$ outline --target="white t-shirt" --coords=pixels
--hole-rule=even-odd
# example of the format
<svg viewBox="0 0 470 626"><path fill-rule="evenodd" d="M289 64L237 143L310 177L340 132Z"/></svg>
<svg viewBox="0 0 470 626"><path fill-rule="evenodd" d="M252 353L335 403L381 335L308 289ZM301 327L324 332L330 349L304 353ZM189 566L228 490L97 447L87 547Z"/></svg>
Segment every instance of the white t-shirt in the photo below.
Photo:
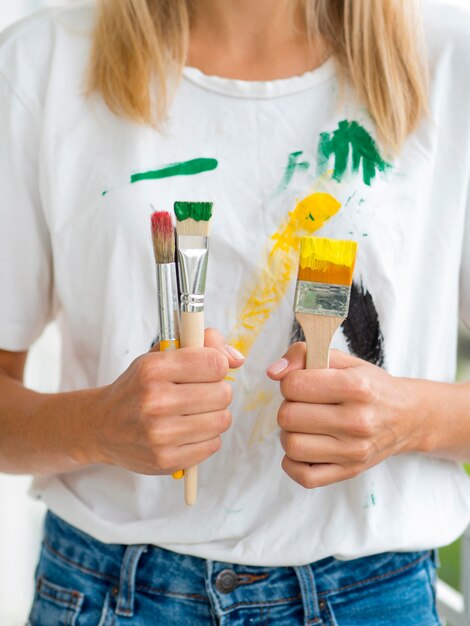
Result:
<svg viewBox="0 0 470 626"><path fill-rule="evenodd" d="M281 400L278 384L266 379L265 368L285 352L291 337L298 237L306 233L357 240L359 247L349 324L335 336L334 345L384 366L392 375L454 381L458 314L470 323L470 113L470 19L462 8L427 6L426 28L432 72L431 113L393 161L376 149L372 121L350 92L340 106L334 61L302 76L268 82L247 82L207 76L187 67L163 132L141 127L111 114L99 97L82 96L94 12L88 6L46 11L12 28L0 39L0 348L16 351L27 349L54 316L59 322L63 338L61 391L111 384L135 358L148 350L157 334L155 270L149 231L150 209L171 210L176 200L214 201L214 210L206 303L206 321L248 354L245 366L234 374L233 428L223 436L223 449L200 467L198 505L188 509L183 502L182 484L167 477L142 476L119 468L95 465L72 473L36 478L32 492L64 519L104 542L154 544L171 550L207 558L256 565L298 565L331 556L347 559L384 551L425 549L455 540L470 520L470 483L457 463L416 453L392 457L354 479L308 492L283 473L276 413Z"/></svg>

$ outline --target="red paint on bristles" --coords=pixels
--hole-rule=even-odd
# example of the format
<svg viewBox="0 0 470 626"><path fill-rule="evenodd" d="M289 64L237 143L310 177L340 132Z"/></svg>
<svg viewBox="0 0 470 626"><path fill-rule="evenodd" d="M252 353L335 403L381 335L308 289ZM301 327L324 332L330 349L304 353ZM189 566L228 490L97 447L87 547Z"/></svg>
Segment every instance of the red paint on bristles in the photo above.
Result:
<svg viewBox="0 0 470 626"><path fill-rule="evenodd" d="M175 259L175 239L173 222L171 214L165 211L155 211L151 217L151 228L155 259L158 264L173 263Z"/></svg>
<svg viewBox="0 0 470 626"><path fill-rule="evenodd" d="M153 235L160 234L160 236L166 237L173 236L174 229L173 224L172 218L170 213L166 211L155 211L151 217L151 223L152 231Z"/></svg>

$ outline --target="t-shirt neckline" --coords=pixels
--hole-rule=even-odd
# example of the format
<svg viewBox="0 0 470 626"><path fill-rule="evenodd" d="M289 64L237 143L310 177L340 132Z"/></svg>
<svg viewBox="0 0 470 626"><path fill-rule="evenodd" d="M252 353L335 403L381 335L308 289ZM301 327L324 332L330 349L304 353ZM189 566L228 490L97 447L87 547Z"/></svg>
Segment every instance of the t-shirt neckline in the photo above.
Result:
<svg viewBox="0 0 470 626"><path fill-rule="evenodd" d="M205 74L195 67L187 66L183 68L183 77L193 83L207 90L232 97L242 98L267 99L291 95L314 87L330 79L336 72L336 65L334 60L331 56L327 61L317 68L301 75L268 81L250 81L227 78Z"/></svg>

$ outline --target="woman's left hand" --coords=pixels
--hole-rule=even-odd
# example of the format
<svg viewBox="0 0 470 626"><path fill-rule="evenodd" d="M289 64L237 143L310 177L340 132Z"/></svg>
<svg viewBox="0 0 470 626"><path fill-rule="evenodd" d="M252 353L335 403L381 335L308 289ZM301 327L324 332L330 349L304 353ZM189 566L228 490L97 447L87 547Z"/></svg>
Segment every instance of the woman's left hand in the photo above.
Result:
<svg viewBox="0 0 470 626"><path fill-rule="evenodd" d="M291 478L306 488L319 487L354 477L390 456L405 452L426 451L424 420L414 408L413 380L395 377L375 365L336 350L330 352L330 369L305 370L305 343L292 344L287 354L267 370L269 378L279 381L284 399L278 413L278 422L281 428L281 443L285 452L281 467Z"/></svg>

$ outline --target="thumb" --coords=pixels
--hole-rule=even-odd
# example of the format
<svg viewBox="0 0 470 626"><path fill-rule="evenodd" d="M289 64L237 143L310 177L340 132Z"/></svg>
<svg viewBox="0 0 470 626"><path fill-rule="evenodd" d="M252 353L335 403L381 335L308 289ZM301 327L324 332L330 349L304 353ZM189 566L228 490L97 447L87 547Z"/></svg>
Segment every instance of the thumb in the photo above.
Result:
<svg viewBox="0 0 470 626"><path fill-rule="evenodd" d="M330 352L329 367L336 369L341 369L358 366L359 365L364 364L364 361L352 355L342 351L333 348Z"/></svg>
<svg viewBox="0 0 470 626"><path fill-rule="evenodd" d="M244 363L245 359L244 355L233 346L227 345L223 336L218 330L211 328L207 328L205 331L205 339L204 343L205 347L208 347L216 349L222 352L229 360L229 369L237 369Z"/></svg>
<svg viewBox="0 0 470 626"><path fill-rule="evenodd" d="M306 344L303 342L299 342L292 344L283 357L268 367L267 374L272 380L278 381L283 379L288 372L295 370L305 369L306 357Z"/></svg>

